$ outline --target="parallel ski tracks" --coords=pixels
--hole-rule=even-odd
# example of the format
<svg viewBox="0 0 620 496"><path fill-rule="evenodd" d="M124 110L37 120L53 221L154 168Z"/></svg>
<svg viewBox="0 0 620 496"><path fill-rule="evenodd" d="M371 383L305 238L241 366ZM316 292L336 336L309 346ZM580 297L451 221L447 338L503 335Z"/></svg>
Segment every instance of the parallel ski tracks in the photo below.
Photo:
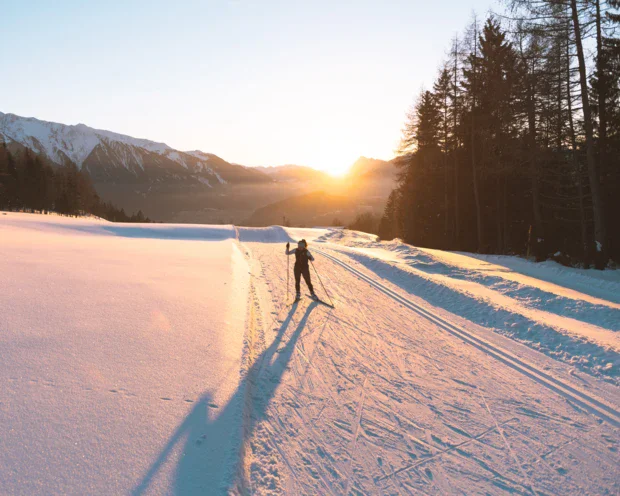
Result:
<svg viewBox="0 0 620 496"><path fill-rule="evenodd" d="M453 323L441 316L404 297L380 282L370 277L323 250L315 248L315 252L320 254L329 260L350 272L376 289L405 307L424 317L442 329L509 367L584 408L585 410L616 427L620 427L620 414L617 409L595 395L589 394L568 383L549 374L505 349L484 339L477 336L473 333Z"/></svg>

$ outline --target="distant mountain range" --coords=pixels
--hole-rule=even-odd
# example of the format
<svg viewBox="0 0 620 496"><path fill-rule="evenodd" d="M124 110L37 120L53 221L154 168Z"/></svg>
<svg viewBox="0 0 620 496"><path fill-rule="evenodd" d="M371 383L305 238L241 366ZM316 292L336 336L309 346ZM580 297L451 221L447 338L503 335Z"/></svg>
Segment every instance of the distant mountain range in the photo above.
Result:
<svg viewBox="0 0 620 496"><path fill-rule="evenodd" d="M67 125L44 121L0 112L0 138L8 143L15 142L36 152L56 164L61 165L72 162L79 168L88 172L94 183L180 183L211 188L228 183L263 183L271 181L269 177L257 170L229 163L215 155L196 150L187 152L176 150L163 143L159 143L144 139L139 139L109 131L94 129L83 124Z"/></svg>
<svg viewBox="0 0 620 496"><path fill-rule="evenodd" d="M385 161L361 156L352 166L346 176L339 179L307 167L288 166L261 168L277 181L286 184L305 185L298 194L256 209L247 221L248 225L263 226L286 222L296 226L310 226L339 224L349 224L358 215L365 212L371 212L378 216L382 213L386 200L396 183L397 169L392 161Z"/></svg>
<svg viewBox="0 0 620 496"><path fill-rule="evenodd" d="M396 180L398 170L395 166L394 160L386 161L373 158L361 157L351 166L346 176L350 177L385 180L384 179Z"/></svg>
<svg viewBox="0 0 620 496"><path fill-rule="evenodd" d="M271 167L248 167L228 162L216 155L198 150L190 151L177 150L165 144L89 127L83 124L67 125L0 112L0 142L4 142L17 154L28 148L53 166L74 164L90 176L97 191L104 200L111 201L129 211L141 210L151 218L171 222L240 223L249 222L261 224L277 216L282 209L292 208L297 202L301 207L296 223L310 223L320 215L308 206L308 194L320 191L328 197L310 196L315 200L322 198L321 215L331 215L331 211L340 211L345 222L361 208L381 209L395 182L395 168L391 162L360 157L345 178L334 178L323 172L309 167L290 165ZM287 199L291 201L272 208L259 210Z"/></svg>
<svg viewBox="0 0 620 496"><path fill-rule="evenodd" d="M393 161L386 161L362 156L352 165L344 177L334 177L322 171L307 166L291 165L264 167L255 167L255 169L269 176L273 179L280 182L305 182L330 185L346 183L349 179L372 178L383 180L383 179L395 180L397 171L394 165Z"/></svg>

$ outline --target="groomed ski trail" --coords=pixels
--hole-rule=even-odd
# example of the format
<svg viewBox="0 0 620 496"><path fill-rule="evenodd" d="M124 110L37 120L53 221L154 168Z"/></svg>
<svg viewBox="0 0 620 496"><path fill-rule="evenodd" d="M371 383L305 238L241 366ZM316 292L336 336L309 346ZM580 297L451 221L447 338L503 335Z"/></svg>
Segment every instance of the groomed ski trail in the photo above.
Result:
<svg viewBox="0 0 620 496"><path fill-rule="evenodd" d="M443 317L400 295L391 289L324 251L315 249L315 251L354 274L362 280L368 283L376 289L397 301L406 307L418 313L446 331L458 337L468 344L477 348L524 375L529 377L544 385L553 391L580 405L593 414L610 423L615 427L620 427L620 413L618 409L597 396L581 390L576 386L556 378L508 351L479 337L463 328L455 325Z"/></svg>
<svg viewBox="0 0 620 496"><path fill-rule="evenodd" d="M544 355L534 362L521 358L512 346L508 350L469 330L448 332L446 319L413 302L366 272L353 273L334 253L317 259L317 267L336 305L336 310L307 300L286 308L286 261L278 244L288 236L271 234L267 243L252 231L240 234L240 242L248 247L261 270L255 282L263 310L273 323L264 329L266 346L278 340L279 369L257 377L254 401L263 404L247 446L250 486L255 494L293 493L298 494L478 494L549 494L618 493L620 486L616 468L620 462L616 387L588 382L581 388L553 375L555 362ZM602 391L613 394L601 399Z"/></svg>

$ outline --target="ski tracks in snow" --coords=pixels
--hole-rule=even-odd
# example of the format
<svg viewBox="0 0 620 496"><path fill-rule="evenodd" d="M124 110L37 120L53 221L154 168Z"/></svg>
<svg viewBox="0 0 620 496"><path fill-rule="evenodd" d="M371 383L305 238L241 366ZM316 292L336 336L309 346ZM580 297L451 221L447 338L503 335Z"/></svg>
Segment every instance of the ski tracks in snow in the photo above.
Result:
<svg viewBox="0 0 620 496"><path fill-rule="evenodd" d="M305 300L286 308L286 261L274 243L251 242L247 245L261 270L255 281L264 321L264 348L269 351L257 377L253 400L253 430L249 433L247 461L251 491L258 494L289 492L299 494L422 494L488 493L545 494L614 493L620 490L617 472L619 436L612 413L577 397L566 395L529 375L455 334L448 333L441 325L375 286L381 282L349 271L335 259L320 257L316 266L336 305L336 310Z"/></svg>
<svg viewBox="0 0 620 496"><path fill-rule="evenodd" d="M616 427L620 427L620 413L615 406L564 381L558 379L548 374L541 369L521 359L509 351L476 336L472 333L461 327L456 326L437 314L424 308L420 305L408 300L386 286L376 281L372 281L369 277L357 270L346 266L343 262L324 252L319 252L338 264L346 268L359 277L369 282L375 288L431 321L452 334L460 338L466 343L477 348L507 365L517 371L537 381L552 390L583 406L592 413L609 422Z"/></svg>

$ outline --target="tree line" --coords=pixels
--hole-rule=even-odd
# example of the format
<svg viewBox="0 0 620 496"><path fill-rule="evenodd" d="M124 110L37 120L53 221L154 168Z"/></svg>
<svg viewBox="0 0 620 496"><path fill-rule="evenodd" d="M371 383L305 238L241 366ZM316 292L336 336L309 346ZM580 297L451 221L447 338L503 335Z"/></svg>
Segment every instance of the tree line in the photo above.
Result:
<svg viewBox="0 0 620 496"><path fill-rule="evenodd" d="M88 175L79 170L73 163L52 167L39 156L26 149L18 153L11 153L6 143L0 143L0 210L55 212L66 215L79 215L92 214L114 222L152 222L140 211L132 215L127 215L123 209L102 201L96 193Z"/></svg>
<svg viewBox="0 0 620 496"><path fill-rule="evenodd" d="M462 36L454 38L432 89L422 92L407 117L398 154L399 182L389 198L378 230L382 239L398 237L411 244L436 248L505 254L528 254L541 261L560 251L573 262L604 268L610 259L620 259L620 81L620 0L509 0L507 15L490 15L482 25L475 17Z"/></svg>

